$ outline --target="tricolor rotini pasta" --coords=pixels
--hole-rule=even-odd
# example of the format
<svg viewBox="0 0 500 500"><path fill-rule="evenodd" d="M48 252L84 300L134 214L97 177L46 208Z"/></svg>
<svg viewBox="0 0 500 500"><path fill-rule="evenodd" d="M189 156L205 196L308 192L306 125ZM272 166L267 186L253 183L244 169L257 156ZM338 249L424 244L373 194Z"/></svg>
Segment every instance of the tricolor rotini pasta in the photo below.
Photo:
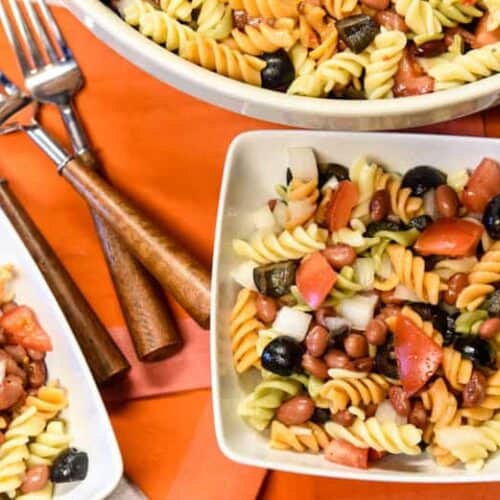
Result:
<svg viewBox="0 0 500 500"><path fill-rule="evenodd" d="M402 172L392 171L364 155L344 166L329 158L304 146L288 148L282 179L274 188L276 198L263 197L261 206L251 207L249 217L243 217L238 232L251 237L231 240L236 259L243 259L230 274L239 285L228 321L228 339L236 372L250 388L236 410L250 427L269 436L268 447L291 452L323 454L325 459L342 465L365 468L386 454L417 456L426 453L442 466L464 464L469 470L478 470L500 446L500 269L497 264L500 240L500 163L490 157L451 176L432 166L416 166ZM313 64L302 75L317 79L325 63ZM308 66L307 54L295 46L300 64ZM386 45L376 43L370 54Z"/></svg>
<svg viewBox="0 0 500 500"><path fill-rule="evenodd" d="M476 4L454 0L393 0L387 8L377 9L364 5L361 0L320 0L313 2L302 2L298 0L144 0L111 0L111 4L126 22L154 41L183 58L214 72L250 84L294 95L321 98L383 99L428 93L470 83L500 71L498 52L500 15L499 0L482 0ZM475 31L465 38L471 43L464 44L464 31L449 31L458 29ZM399 30L387 19L399 15Z"/></svg>

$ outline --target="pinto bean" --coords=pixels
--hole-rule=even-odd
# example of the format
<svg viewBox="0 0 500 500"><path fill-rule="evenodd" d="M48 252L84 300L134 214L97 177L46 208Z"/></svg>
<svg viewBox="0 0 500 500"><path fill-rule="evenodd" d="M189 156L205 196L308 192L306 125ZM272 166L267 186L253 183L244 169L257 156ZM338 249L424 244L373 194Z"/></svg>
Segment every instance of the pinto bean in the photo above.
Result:
<svg viewBox="0 0 500 500"><path fill-rule="evenodd" d="M304 370L312 375L321 379L327 378L328 374L328 368L326 364L323 360L317 358L307 353L302 356L302 366Z"/></svg>
<svg viewBox="0 0 500 500"><path fill-rule="evenodd" d="M269 297L259 294L256 301L257 315L258 318L265 323L272 323L276 317L277 311L277 306L275 300Z"/></svg>
<svg viewBox="0 0 500 500"><path fill-rule="evenodd" d="M49 479L49 469L47 465L33 465L27 470L21 486L21 491L25 494L38 491L45 487Z"/></svg>
<svg viewBox="0 0 500 500"><path fill-rule="evenodd" d="M409 29L405 22L403 17L399 16L396 12L389 10L384 10L376 13L375 17L375 21L380 25L390 30L395 30L400 31L405 33L409 31Z"/></svg>
<svg viewBox="0 0 500 500"><path fill-rule="evenodd" d="M378 11L383 11L388 8L390 4L390 0L362 0L362 3L368 7Z"/></svg>
<svg viewBox="0 0 500 500"><path fill-rule="evenodd" d="M352 333L347 336L344 341L344 347L347 354L349 356L352 358L361 358L366 356L368 352L368 346L366 338L361 334L356 333Z"/></svg>
<svg viewBox="0 0 500 500"><path fill-rule="evenodd" d="M347 427L351 426L354 422L355 420L355 416L347 410L341 410L333 414L332 413L331 419L338 424Z"/></svg>
<svg viewBox="0 0 500 500"><path fill-rule="evenodd" d="M331 349L325 354L324 359L326 363L329 368L335 368L348 369L352 367L352 364L349 359L347 355L343 352L339 350L335 349Z"/></svg>
<svg viewBox="0 0 500 500"><path fill-rule="evenodd" d="M487 383L486 377L478 370L474 370L468 382L465 386L463 392L463 403L464 407L472 407L479 406L483 401L486 395L486 391Z"/></svg>
<svg viewBox="0 0 500 500"><path fill-rule="evenodd" d="M5 345L4 349L17 363L22 364L26 363L28 359L27 353L25 349L20 345Z"/></svg>
<svg viewBox="0 0 500 500"><path fill-rule="evenodd" d="M465 42L473 47L476 42L475 35L461 27L456 27L454 28L450 28L445 31L444 41L447 47L453 44L454 40L454 36L457 34L462 37Z"/></svg>
<svg viewBox="0 0 500 500"><path fill-rule="evenodd" d="M37 351L32 349L27 349L27 353L30 359L34 361L40 361L46 358L46 353L41 351Z"/></svg>
<svg viewBox="0 0 500 500"><path fill-rule="evenodd" d="M42 386L45 382L47 377L47 373L46 366L44 361L34 361L29 364L28 376L28 380L31 388L38 388Z"/></svg>
<svg viewBox="0 0 500 500"><path fill-rule="evenodd" d="M381 292L380 295L381 300L384 304L391 305L400 305L404 303L404 300L394 297L394 289L391 290L389 290Z"/></svg>
<svg viewBox="0 0 500 500"><path fill-rule="evenodd" d="M308 352L311 356L318 357L322 356L326 350L330 339L329 331L324 327L320 325L315 325L308 333L305 339L305 344Z"/></svg>
<svg viewBox="0 0 500 500"><path fill-rule="evenodd" d="M390 198L389 193L386 189L382 189L375 192L370 202L369 209L370 216L371 220L377 222L382 220L386 218L390 210Z"/></svg>
<svg viewBox="0 0 500 500"><path fill-rule="evenodd" d="M26 381L26 374L25 372L8 353L3 350L0 350L0 360L5 362L6 366L6 374L10 375L14 375L21 378L24 381Z"/></svg>
<svg viewBox="0 0 500 500"><path fill-rule="evenodd" d="M500 333L500 318L496 317L494 318L490 318L482 323L479 330L479 336L486 340L494 338L496 334Z"/></svg>
<svg viewBox="0 0 500 500"><path fill-rule="evenodd" d="M374 416L377 410L378 406L378 405L374 403L370 403L364 408L366 418L369 418Z"/></svg>
<svg viewBox="0 0 500 500"><path fill-rule="evenodd" d="M449 278L447 285L447 290L444 292L443 299L447 304L454 305L459 295L464 288L468 286L469 283L467 275L463 273L455 273Z"/></svg>
<svg viewBox="0 0 500 500"><path fill-rule="evenodd" d="M248 21L247 11L243 10L239 10L237 9L232 11L233 21L234 26L240 30L244 30L245 27Z"/></svg>
<svg viewBox="0 0 500 500"><path fill-rule="evenodd" d="M353 361L353 365L355 370L361 372L371 372L373 368L374 363L374 359L369 357L362 357L364 358L355 359L357 360Z"/></svg>
<svg viewBox="0 0 500 500"><path fill-rule="evenodd" d="M376 318L381 320L385 322L385 318L386 319L393 316L397 316L400 312L401 308L396 305L391 304L384 307L381 311L377 316Z"/></svg>
<svg viewBox="0 0 500 500"><path fill-rule="evenodd" d="M337 270L341 270L344 266L348 266L353 264L357 256L355 250L349 245L340 243L332 246L328 247L322 252L324 256L333 268Z"/></svg>
<svg viewBox="0 0 500 500"><path fill-rule="evenodd" d="M383 345L386 341L388 329L386 324L384 320L377 317L372 319L367 326L365 333L366 338L369 344L377 346Z"/></svg>
<svg viewBox="0 0 500 500"><path fill-rule="evenodd" d="M409 415L411 407L410 406L410 402L405 392L401 387L395 386L391 386L388 392L388 396L391 403L394 408L399 415L406 417Z"/></svg>
<svg viewBox="0 0 500 500"><path fill-rule="evenodd" d="M22 380L15 376L11 375L7 375L4 380L0 385L0 411L8 409L15 405L23 396L25 392L23 386Z"/></svg>
<svg viewBox="0 0 500 500"><path fill-rule="evenodd" d="M413 425L421 429L425 429L427 422L427 413L422 402L420 401L416 401L411 410L408 416L408 423Z"/></svg>
<svg viewBox="0 0 500 500"><path fill-rule="evenodd" d="M276 417L279 421L286 425L298 425L304 423L310 419L314 412L315 404L309 397L303 395L299 395L285 401L277 410Z"/></svg>
<svg viewBox="0 0 500 500"><path fill-rule="evenodd" d="M454 217L457 215L460 203L457 195L454 189L447 185L442 185L438 186L435 192L435 199L436 207L439 213L443 217Z"/></svg>
<svg viewBox="0 0 500 500"><path fill-rule="evenodd" d="M325 318L335 316L335 311L330 307L321 307L316 311L315 312L315 321L320 325L326 328L327 328Z"/></svg>
<svg viewBox="0 0 500 500"><path fill-rule="evenodd" d="M447 51L447 47L443 40L432 40L415 47L415 55L419 57L427 58L436 57L443 54Z"/></svg>

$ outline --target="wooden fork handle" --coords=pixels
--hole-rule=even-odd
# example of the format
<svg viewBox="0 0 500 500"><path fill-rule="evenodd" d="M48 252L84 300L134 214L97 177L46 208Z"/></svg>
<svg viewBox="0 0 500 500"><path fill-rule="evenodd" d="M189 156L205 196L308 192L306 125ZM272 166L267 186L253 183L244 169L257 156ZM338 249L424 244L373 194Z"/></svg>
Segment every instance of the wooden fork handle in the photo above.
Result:
<svg viewBox="0 0 500 500"><path fill-rule="evenodd" d="M117 346L87 301L82 293L49 244L21 204L9 188L4 180L0 185L0 205L40 269L67 319L97 382L102 383L107 382L129 370L130 365Z"/></svg>
<svg viewBox="0 0 500 500"><path fill-rule="evenodd" d="M180 347L181 340L174 322L171 318L162 290L157 281L151 276L140 262L131 254L123 241L105 220L92 209L92 215L101 243L127 325L132 338L137 356L142 361L157 361L165 358ZM95 157L89 150L78 156L84 164L102 174Z"/></svg>
<svg viewBox="0 0 500 500"><path fill-rule="evenodd" d="M200 326L208 329L210 313L210 279L208 271L156 225L144 215L129 201L115 190L93 170L87 167L79 159L71 159L60 172L86 200L92 208L96 212L118 233L129 249L166 290L170 291L177 301Z"/></svg>

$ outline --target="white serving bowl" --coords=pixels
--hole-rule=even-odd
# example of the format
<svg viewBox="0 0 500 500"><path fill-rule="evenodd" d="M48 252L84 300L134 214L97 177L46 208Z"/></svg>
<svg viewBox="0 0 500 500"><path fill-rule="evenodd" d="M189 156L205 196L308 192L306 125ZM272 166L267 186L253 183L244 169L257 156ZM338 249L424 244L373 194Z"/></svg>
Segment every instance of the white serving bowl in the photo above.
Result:
<svg viewBox="0 0 500 500"><path fill-rule="evenodd" d="M446 483L500 481L500 453L489 460L483 470L475 473L458 466L450 468L437 466L430 457L415 457L393 456L385 458L367 470L359 470L342 466L326 461L322 455L274 450L268 446L268 436L259 433L244 423L237 414L238 403L255 387L257 380L256 373L248 373L240 378L233 369L229 327L231 310L240 287L230 278L230 273L241 260L232 251L232 238L247 238L253 230L252 213L276 195L273 186L284 183L287 160L287 148L294 146L311 146L320 162L329 161L349 165L361 155L365 155L391 169L403 172L416 165L432 165L446 172L475 167L484 155L500 159L500 140L492 139L426 135L300 131L247 132L234 140L227 155L218 211L212 283L211 348L213 402L217 440L224 454L237 462L255 466L321 476L396 482L423 482Z"/></svg>
<svg viewBox="0 0 500 500"><path fill-rule="evenodd" d="M244 115L293 126L315 129L378 130L414 127L448 120L476 112L500 103L500 74L455 89L414 97L372 101L355 101L320 99L288 95L244 84L216 74L184 60L148 39L123 21L113 12L98 0L63 0L64 4L97 36L128 60L157 78L189 94L208 102Z"/></svg>
<svg viewBox="0 0 500 500"><path fill-rule="evenodd" d="M89 458L89 467L86 479L82 481L55 485L55 500L101 500L107 497L116 487L123 473L123 464L119 448L103 403L84 357L60 308L37 266L4 213L0 209L0 264L12 263L16 270L16 278L14 282L15 297L17 302L31 307L35 312L41 324L50 335L54 351L47 353L48 380L59 380L61 384L68 392L69 407L63 411L62 416L67 422L69 432L72 437L71 445L87 453Z"/></svg>

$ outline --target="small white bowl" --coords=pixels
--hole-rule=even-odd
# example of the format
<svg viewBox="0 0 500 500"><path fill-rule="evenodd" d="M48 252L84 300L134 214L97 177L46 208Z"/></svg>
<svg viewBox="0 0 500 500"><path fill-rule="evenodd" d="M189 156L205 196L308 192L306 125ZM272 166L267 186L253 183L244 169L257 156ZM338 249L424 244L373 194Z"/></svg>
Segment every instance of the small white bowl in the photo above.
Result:
<svg viewBox="0 0 500 500"><path fill-rule="evenodd" d="M500 74L455 89L414 97L369 101L356 101L321 99L289 95L252 86L224 77L184 60L148 39L123 21L99 0L62 0L65 5L98 37L128 60L156 78L200 99L241 114L278 123L312 129L376 130L414 127L448 120L473 113L500 103Z"/></svg>
<svg viewBox="0 0 500 500"><path fill-rule="evenodd" d="M265 204L267 200L276 197L274 186L284 182L288 148L294 146L311 146L321 162L337 162L348 166L362 154L395 171L403 172L416 165L432 165L446 172L475 167L482 157L489 156L500 160L500 140L479 138L427 135L325 132L268 131L246 133L237 137L230 146L226 160L218 211L212 284L211 349L213 402L217 440L223 453L231 459L244 464L292 472L330 477L397 482L423 482L446 483L500 481L500 454L489 460L483 470L476 473L470 472L459 466L450 468L440 467L429 457L411 457L395 456L387 457L366 471L349 468L329 462L321 455L274 450L269 447L268 438L246 425L237 414L238 403L255 387L257 378L250 373L240 378L235 372L232 363L229 327L230 312L240 287L231 279L230 274L239 261L232 249L232 238L248 237L253 229L250 214Z"/></svg>
<svg viewBox="0 0 500 500"><path fill-rule="evenodd" d="M88 475L84 481L55 485L56 500L101 500L108 496L116 487L123 473L123 466L119 448L103 403L85 360L69 326L52 293L35 263L3 212L0 209L0 232L1 236L0 255L0 264L10 263L14 265L17 275L14 284L17 302L31 307L50 336L53 344L53 351L47 354L48 380L58 380L68 391L69 406L63 413L63 417L68 423L69 431L73 438L71 445L87 453L89 458Z"/></svg>

